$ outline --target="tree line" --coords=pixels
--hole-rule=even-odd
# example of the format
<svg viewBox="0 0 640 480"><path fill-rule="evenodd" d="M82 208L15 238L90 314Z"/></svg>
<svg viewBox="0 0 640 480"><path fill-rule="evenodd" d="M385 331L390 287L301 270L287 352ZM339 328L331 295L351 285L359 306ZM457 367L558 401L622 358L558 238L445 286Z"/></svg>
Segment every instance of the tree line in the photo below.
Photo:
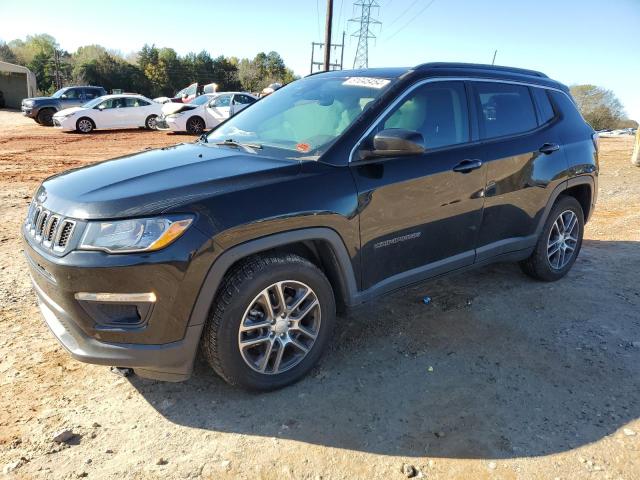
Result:
<svg viewBox="0 0 640 480"><path fill-rule="evenodd" d="M638 128L638 122L627 118L622 104L612 91L598 86L586 84L588 85L574 85L570 88L572 96L575 99L581 113L587 122L596 130L627 128Z"/></svg>
<svg viewBox="0 0 640 480"><path fill-rule="evenodd" d="M35 74L40 94L52 94L58 87L75 84L84 84L102 86L109 91L116 89L144 94L150 97L173 96L176 91L194 82L205 83L215 82L221 91L232 90L258 91L272 83L289 83L297 78L291 69L286 66L281 56L275 51L258 53L253 59L219 56L214 58L208 51L192 52L181 56L171 48L159 48L154 45L144 45L141 50L125 56L121 53L96 44L79 47L73 54L61 49L55 38L44 33L0 44L0 60L25 66Z"/></svg>

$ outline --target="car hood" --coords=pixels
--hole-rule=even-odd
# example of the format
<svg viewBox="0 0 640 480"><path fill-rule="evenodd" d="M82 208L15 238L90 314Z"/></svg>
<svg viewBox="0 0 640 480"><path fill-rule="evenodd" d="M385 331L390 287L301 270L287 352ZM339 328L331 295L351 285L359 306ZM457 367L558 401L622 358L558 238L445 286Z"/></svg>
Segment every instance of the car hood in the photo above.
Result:
<svg viewBox="0 0 640 480"><path fill-rule="evenodd" d="M55 117L67 116L86 109L79 107L71 107L59 111L54 114L54 118Z"/></svg>
<svg viewBox="0 0 640 480"><path fill-rule="evenodd" d="M49 102L51 101L55 102L59 100L58 98L41 96L42 97L35 97L27 98L23 99L23 102L26 101L42 102L45 101Z"/></svg>
<svg viewBox="0 0 640 480"><path fill-rule="evenodd" d="M169 102L162 105L162 114L166 116L167 115L177 113L184 111L191 110L198 108L198 105L194 105L186 104L182 103Z"/></svg>
<svg viewBox="0 0 640 480"><path fill-rule="evenodd" d="M178 145L131 155L68 171L46 179L36 193L35 198L48 209L62 215L79 219L118 218L154 214L177 209L182 205L227 192L271 183L297 174L300 168L300 162L278 159L238 148L209 146L200 143Z"/></svg>

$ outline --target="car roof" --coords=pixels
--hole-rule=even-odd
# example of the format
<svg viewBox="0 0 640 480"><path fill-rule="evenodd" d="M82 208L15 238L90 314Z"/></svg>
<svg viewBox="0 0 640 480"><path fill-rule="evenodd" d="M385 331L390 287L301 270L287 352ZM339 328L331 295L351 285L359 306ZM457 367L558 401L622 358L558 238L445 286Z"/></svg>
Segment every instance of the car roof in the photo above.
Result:
<svg viewBox="0 0 640 480"><path fill-rule="evenodd" d="M568 92L568 87L550 78L544 73L534 70L503 66L453 62L429 62L412 67L396 68L377 68L350 70L339 70L327 72L322 72L311 74L332 77L348 77L352 76L377 77L392 79L404 76L419 77L469 77L495 79L526 82L561 89Z"/></svg>

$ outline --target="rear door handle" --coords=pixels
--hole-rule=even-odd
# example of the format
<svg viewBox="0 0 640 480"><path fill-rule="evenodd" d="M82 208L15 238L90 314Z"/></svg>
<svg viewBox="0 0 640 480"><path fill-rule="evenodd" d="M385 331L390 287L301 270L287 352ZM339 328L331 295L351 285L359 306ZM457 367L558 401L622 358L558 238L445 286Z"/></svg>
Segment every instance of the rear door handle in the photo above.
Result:
<svg viewBox="0 0 640 480"><path fill-rule="evenodd" d="M453 171L463 173L468 173L472 171L481 167L482 165L482 161L478 159L471 160L467 159L462 161L457 165L453 167Z"/></svg>
<svg viewBox="0 0 640 480"><path fill-rule="evenodd" d="M546 143L541 146L538 152L548 155L554 152L559 150L560 148L558 144L550 143Z"/></svg>

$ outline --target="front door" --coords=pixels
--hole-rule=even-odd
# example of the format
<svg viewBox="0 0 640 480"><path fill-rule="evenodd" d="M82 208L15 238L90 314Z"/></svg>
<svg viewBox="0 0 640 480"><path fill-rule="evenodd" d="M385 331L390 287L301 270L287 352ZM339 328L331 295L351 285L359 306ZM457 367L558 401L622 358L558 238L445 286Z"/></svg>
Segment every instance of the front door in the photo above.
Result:
<svg viewBox="0 0 640 480"><path fill-rule="evenodd" d="M230 117L231 101L232 94L221 94L210 101L206 108L208 118L207 125L209 127L213 127Z"/></svg>
<svg viewBox="0 0 640 480"><path fill-rule="evenodd" d="M358 190L360 210L361 252L364 289L375 287L391 289L393 285L421 279L472 264L475 256L475 244L481 222L486 169L477 159L476 146L469 143L471 139L467 97L464 83L452 81L427 83L409 92L397 106L376 125L370 136L383 129L399 128L421 132L425 140L426 153L411 156L388 158L362 163L352 160L351 167Z"/></svg>

